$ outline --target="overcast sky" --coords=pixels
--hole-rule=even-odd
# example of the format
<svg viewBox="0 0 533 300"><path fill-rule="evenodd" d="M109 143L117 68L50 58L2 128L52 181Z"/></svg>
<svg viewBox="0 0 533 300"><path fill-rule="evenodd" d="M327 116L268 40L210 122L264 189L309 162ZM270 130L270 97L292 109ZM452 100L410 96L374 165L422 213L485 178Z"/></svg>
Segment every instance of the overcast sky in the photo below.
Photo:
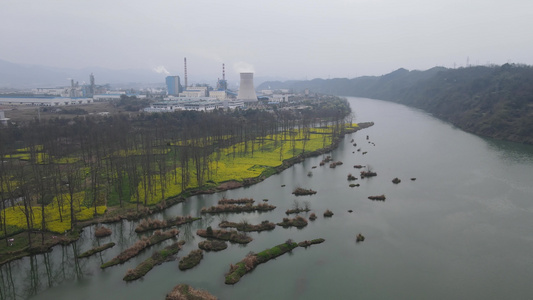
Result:
<svg viewBox="0 0 533 300"><path fill-rule="evenodd" d="M300 79L347 77L351 78L366 75L381 75L400 68L425 70L435 66L456 67L465 66L469 57L470 64L502 64L507 62L533 65L533 0L244 0L207 1L201 0L126 0L0 0L0 58L11 62L73 68L102 67L113 69L145 69L153 72L166 70L173 75L183 75L183 58L187 57L188 76L208 78L221 78L221 64L226 63L226 75L229 79L238 77L238 71L254 71L256 76L275 76L283 78Z"/></svg>

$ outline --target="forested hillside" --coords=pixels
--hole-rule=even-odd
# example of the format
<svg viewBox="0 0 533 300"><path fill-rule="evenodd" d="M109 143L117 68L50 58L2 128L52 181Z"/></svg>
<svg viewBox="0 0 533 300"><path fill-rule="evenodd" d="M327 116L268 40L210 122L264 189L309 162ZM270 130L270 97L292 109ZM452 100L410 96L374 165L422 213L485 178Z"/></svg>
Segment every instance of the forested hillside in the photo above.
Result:
<svg viewBox="0 0 533 300"><path fill-rule="evenodd" d="M341 95L373 98L397 102L422 109L467 131L480 135L505 140L533 144L533 67L523 65L505 64L501 66L478 66L455 69L449 69L438 67L425 71L411 71L400 69L389 74L376 77L361 77L353 79L332 79L328 80L316 79L310 81L286 82L268 82L259 87L268 86L274 89L281 88L289 88L295 91L301 91L308 89L313 92Z"/></svg>

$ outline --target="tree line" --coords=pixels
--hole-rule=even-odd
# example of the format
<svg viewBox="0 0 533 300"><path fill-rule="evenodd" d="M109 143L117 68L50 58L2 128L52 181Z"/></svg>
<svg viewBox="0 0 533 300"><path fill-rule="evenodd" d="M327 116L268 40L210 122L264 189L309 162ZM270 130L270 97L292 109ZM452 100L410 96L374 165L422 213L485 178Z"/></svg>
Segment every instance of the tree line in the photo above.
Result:
<svg viewBox="0 0 533 300"><path fill-rule="evenodd" d="M291 140L290 146L294 148L296 136L303 136L305 152L305 137L313 127L328 126L333 128L333 134L340 134L351 112L347 100L334 97L322 97L320 101L309 101L300 103L306 108L265 110L253 109L229 111L218 110L211 112L179 111L171 113L142 113L134 115L120 114L109 116L79 116L72 119L55 118L41 121L34 120L25 124L11 125L0 129L0 222L6 244L8 235L15 233L7 224L8 209L22 212L27 230L28 238L31 244L31 232L38 231L42 233L42 243L49 228L51 215L69 223L69 229L73 229L77 222L76 217L82 207L91 209L94 216L101 206L123 206L132 201L137 208L154 204L176 194L170 188L180 182L183 192L193 181L196 186L204 186L213 175L212 160L220 156L220 149L231 147L233 158L251 153L268 137Z"/></svg>
<svg viewBox="0 0 533 300"><path fill-rule="evenodd" d="M533 66L518 64L503 64L505 65L476 66L454 69L437 67L424 71L400 69L382 76L368 76L351 79L340 78L332 79L315 79L308 81L276 82L268 82L261 84L275 89L286 88L301 91L308 89L314 92L388 100L422 109L465 130L479 135L517 142L533 144Z"/></svg>

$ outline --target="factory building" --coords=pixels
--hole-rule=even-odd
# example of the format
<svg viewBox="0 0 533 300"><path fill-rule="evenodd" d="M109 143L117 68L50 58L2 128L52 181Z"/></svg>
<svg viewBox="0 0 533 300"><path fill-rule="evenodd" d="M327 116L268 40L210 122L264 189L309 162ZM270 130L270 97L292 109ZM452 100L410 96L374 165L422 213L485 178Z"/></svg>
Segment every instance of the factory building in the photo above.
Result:
<svg viewBox="0 0 533 300"><path fill-rule="evenodd" d="M209 91L209 96L213 98L215 98L219 100L225 100L227 97L227 91L225 90L219 90L215 91Z"/></svg>
<svg viewBox="0 0 533 300"><path fill-rule="evenodd" d="M208 87L206 86L200 86L196 87L187 87L187 89L179 93L179 96L182 97L207 97L208 95Z"/></svg>

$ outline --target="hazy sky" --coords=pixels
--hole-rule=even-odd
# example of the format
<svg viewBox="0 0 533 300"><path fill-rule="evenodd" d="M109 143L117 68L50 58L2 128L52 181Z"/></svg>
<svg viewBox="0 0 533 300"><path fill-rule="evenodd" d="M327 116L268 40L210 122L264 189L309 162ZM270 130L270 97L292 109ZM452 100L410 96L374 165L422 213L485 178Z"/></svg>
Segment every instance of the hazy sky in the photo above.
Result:
<svg viewBox="0 0 533 300"><path fill-rule="evenodd" d="M254 71L257 76L274 76L297 79L348 77L385 74L401 67L424 70L436 66L455 67L465 66L468 57L470 64L502 64L507 62L533 64L533 0L245 0L206 1L202 0L126 0L0 0L0 59L18 63L37 64L58 67L78 68L99 66L114 69L126 69L167 70L174 75L183 75L183 58L187 56L188 76L221 77L221 64L225 62L227 78L236 78L239 71Z"/></svg>

